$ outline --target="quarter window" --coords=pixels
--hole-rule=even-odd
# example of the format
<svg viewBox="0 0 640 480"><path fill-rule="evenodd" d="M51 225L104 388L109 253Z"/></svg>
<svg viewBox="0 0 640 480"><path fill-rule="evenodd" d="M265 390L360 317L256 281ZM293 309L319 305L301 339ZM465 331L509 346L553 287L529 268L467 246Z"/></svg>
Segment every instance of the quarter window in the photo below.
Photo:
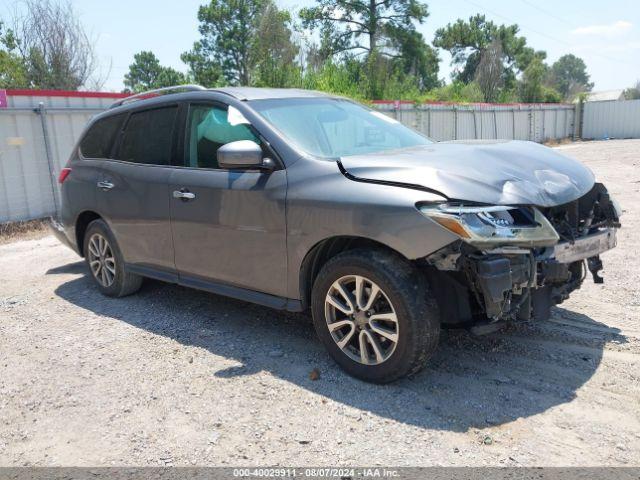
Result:
<svg viewBox="0 0 640 480"><path fill-rule="evenodd" d="M250 140L260 143L258 138L241 114L232 108L229 116L229 109L225 107L206 105L192 105L189 111L187 142L187 166L203 168L219 168L217 160L217 150L222 146L233 141Z"/></svg>
<svg viewBox="0 0 640 480"><path fill-rule="evenodd" d="M110 116L96 121L89 129L80 143L80 150L83 156L87 158L109 158L115 137L121 126L126 116L124 113L118 115Z"/></svg>
<svg viewBox="0 0 640 480"><path fill-rule="evenodd" d="M175 106L143 111L131 114L124 131L117 159L136 163L160 165L169 165L171 161L173 132L177 110Z"/></svg>

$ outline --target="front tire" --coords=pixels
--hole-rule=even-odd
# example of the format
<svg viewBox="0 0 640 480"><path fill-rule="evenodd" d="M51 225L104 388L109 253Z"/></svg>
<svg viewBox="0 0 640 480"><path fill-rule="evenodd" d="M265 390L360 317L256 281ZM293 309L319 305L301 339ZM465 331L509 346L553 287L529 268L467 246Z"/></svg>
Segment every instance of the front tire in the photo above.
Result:
<svg viewBox="0 0 640 480"><path fill-rule="evenodd" d="M84 247L85 260L92 278L102 294L111 297L123 297L138 291L142 283L142 277L126 271L124 259L113 234L107 225L103 220L99 219L91 222L88 226L84 238Z"/></svg>
<svg viewBox="0 0 640 480"><path fill-rule="evenodd" d="M410 262L396 254L380 250L354 250L342 253L332 258L323 266L314 283L312 294L312 313L316 332L332 357L345 371L356 378L375 383L387 383L418 372L426 363L437 347L440 328L439 312L435 300L430 292L425 278Z"/></svg>

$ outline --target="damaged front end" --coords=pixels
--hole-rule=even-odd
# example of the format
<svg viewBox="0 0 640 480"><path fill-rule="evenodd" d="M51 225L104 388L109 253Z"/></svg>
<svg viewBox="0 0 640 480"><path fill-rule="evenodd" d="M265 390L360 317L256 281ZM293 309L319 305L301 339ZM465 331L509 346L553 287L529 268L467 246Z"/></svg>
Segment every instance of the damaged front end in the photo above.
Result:
<svg viewBox="0 0 640 480"><path fill-rule="evenodd" d="M567 299L570 293L580 287L589 270L595 283L602 283L600 254L616 245L616 229L620 227L619 219L621 212L602 184L596 183L588 193L576 200L563 205L546 208L527 206L474 206L454 204L418 205L423 214L459 236L460 240L436 252L424 259L427 264L433 290L439 302L444 325L469 325L478 333L490 332L509 320L543 320L549 317L551 307Z"/></svg>

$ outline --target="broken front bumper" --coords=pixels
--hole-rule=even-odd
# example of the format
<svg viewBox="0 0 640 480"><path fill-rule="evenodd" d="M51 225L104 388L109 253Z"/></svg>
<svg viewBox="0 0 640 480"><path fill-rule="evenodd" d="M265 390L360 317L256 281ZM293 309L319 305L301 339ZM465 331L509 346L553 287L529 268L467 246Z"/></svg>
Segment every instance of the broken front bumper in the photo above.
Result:
<svg viewBox="0 0 640 480"><path fill-rule="evenodd" d="M591 235L585 236L570 242L561 242L554 246L549 253L549 257L560 263L570 263L596 256L616 246L616 229L612 228L607 228Z"/></svg>
<svg viewBox="0 0 640 480"><path fill-rule="evenodd" d="M616 228L603 228L592 234L541 249L533 249L513 247L504 247L480 251L465 251L464 246L456 251L438 252L428 258L429 263L440 271L441 275L434 287L436 294L440 293L438 300L449 318L445 319L444 323L462 323L484 321L494 322L505 319L548 319L551 306L562 302L582 284L588 268L597 284L602 281L597 272L603 268L598 255L616 246ZM460 295L465 290L468 307L460 305ZM458 296L455 300L451 298L451 288L456 288Z"/></svg>
<svg viewBox="0 0 640 480"><path fill-rule="evenodd" d="M560 242L539 252L525 250L518 254L509 254L503 249L500 254L485 252L488 259L478 259L478 271L476 283L481 289L486 314L489 318L496 319L510 315L523 319L546 319L550 314L550 308L568 298L569 294L580 287L586 274L584 260L596 283L602 283L603 279L598 275L603 266L598 255L616 246L616 228L606 228L572 241ZM502 265L501 272L492 271L493 275L485 276L481 271L490 261L493 268L499 261ZM500 284L501 296L496 293L496 280Z"/></svg>

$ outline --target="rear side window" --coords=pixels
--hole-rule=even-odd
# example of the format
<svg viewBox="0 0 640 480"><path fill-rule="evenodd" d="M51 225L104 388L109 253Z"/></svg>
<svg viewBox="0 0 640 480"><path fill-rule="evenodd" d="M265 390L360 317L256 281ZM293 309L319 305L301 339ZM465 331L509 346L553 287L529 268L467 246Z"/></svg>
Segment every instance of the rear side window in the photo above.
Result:
<svg viewBox="0 0 640 480"><path fill-rule="evenodd" d="M139 112L131 114L124 131L117 159L136 163L162 165L170 165L173 132L177 110L177 106L172 106Z"/></svg>
<svg viewBox="0 0 640 480"><path fill-rule="evenodd" d="M80 150L83 156L87 158L109 158L111 153L113 142L125 118L126 114L121 114L101 119L95 122L89 129L80 143Z"/></svg>

